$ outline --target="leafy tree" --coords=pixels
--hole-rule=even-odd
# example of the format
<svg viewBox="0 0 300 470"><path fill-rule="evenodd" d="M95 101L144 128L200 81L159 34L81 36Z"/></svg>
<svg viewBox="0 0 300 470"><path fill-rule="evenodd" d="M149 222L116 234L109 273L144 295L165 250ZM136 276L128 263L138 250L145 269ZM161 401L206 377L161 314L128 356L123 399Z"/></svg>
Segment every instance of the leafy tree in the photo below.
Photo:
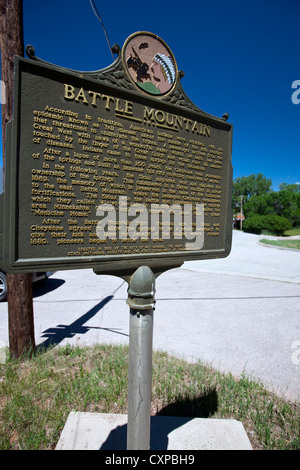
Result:
<svg viewBox="0 0 300 470"><path fill-rule="evenodd" d="M274 208L273 199L273 193L268 194L262 194L257 196L253 196L248 199L244 204L244 209L243 211L246 218L256 215L268 215L277 214Z"/></svg>
<svg viewBox="0 0 300 470"><path fill-rule="evenodd" d="M286 218L291 222L293 226L300 226L300 192L288 189L284 189L277 192L273 194L273 206L275 211L277 215L282 216Z"/></svg>
<svg viewBox="0 0 300 470"><path fill-rule="evenodd" d="M281 183L277 192L271 190L272 181L260 173L256 175L254 174L244 177L238 177L233 182L233 193L232 206L236 212L240 211L239 207L241 202L240 196L243 196L243 212L247 220L255 216L278 216L286 219L295 227L300 226L300 184L297 183L293 184ZM255 224L259 227L261 222L257 218ZM247 228L246 220L242 225Z"/></svg>
<svg viewBox="0 0 300 470"><path fill-rule="evenodd" d="M294 192L299 193L300 191L300 183L290 184L284 183L280 183L279 186L279 190L285 190Z"/></svg>
<svg viewBox="0 0 300 470"><path fill-rule="evenodd" d="M263 195L250 197L244 204L244 214L246 218L256 215L274 215L281 216L289 220L292 226L296 227L300 225L300 193L292 192L284 189L283 191L273 192Z"/></svg>
<svg viewBox="0 0 300 470"><path fill-rule="evenodd" d="M244 204L251 198L255 196L260 196L269 193L271 189L272 184L272 180L265 177L263 174L259 173L260 174L252 174L248 176L239 177L235 178L233 182L232 193L232 207L235 212L239 212L238 208L241 204L241 196L243 196L243 202Z"/></svg>
<svg viewBox="0 0 300 470"><path fill-rule="evenodd" d="M234 179L233 184L233 192L234 202L237 197L241 195L248 199L250 197L254 195L256 196L268 193L271 189L272 184L272 180L265 177L263 174L259 173L260 174L252 174L248 176L238 177Z"/></svg>

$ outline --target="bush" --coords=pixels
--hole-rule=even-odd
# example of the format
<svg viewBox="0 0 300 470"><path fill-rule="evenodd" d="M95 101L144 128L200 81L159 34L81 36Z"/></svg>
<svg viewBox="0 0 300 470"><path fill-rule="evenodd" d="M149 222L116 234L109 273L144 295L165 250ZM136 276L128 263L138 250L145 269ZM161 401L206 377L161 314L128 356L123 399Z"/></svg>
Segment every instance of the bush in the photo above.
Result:
<svg viewBox="0 0 300 470"><path fill-rule="evenodd" d="M256 215L251 217L250 217L243 222L243 229L247 232L259 234L264 230L266 230L277 235L283 235L284 231L292 229L292 224L284 217L276 215Z"/></svg>
<svg viewBox="0 0 300 470"><path fill-rule="evenodd" d="M243 222L243 227L244 231L257 234L260 234L263 229L264 229L264 225L263 220L266 216L259 215L255 215L248 218Z"/></svg>

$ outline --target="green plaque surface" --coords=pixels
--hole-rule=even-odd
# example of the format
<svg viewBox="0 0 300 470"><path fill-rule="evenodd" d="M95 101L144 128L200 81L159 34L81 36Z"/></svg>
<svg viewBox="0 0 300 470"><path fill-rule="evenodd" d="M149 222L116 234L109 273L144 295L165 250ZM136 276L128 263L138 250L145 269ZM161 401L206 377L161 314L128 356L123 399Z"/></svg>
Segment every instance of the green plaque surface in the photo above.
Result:
<svg viewBox="0 0 300 470"><path fill-rule="evenodd" d="M7 130L6 180L3 212L4 266L8 272L18 272L83 268L91 267L100 272L124 271L146 265L154 269L182 264L186 260L226 257L230 252L232 219L231 201L232 168L231 163L232 125L200 110L184 95L174 57L162 40L149 33L139 33L129 38L112 66L97 72L77 72L64 69L40 61L15 57L14 117ZM168 66L169 72L163 76L170 81L163 86L158 70Z"/></svg>

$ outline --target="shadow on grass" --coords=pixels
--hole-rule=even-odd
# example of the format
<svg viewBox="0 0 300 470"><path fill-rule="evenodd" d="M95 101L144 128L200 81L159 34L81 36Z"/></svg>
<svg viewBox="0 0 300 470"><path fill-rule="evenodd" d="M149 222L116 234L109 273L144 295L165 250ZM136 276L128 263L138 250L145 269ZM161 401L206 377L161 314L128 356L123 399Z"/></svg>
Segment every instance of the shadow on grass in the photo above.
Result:
<svg viewBox="0 0 300 470"><path fill-rule="evenodd" d="M209 418L217 411L218 407L218 398L216 390L214 388L204 395L199 395L195 397L191 398L187 397L179 398L173 402L167 405L157 412L156 416L171 416L188 417L192 417Z"/></svg>

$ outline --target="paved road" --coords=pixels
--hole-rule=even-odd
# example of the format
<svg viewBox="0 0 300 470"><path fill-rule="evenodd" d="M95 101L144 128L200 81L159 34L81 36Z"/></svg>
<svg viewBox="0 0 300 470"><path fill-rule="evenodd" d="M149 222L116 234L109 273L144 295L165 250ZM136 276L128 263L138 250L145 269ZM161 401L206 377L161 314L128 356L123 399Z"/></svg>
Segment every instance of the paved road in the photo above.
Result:
<svg viewBox="0 0 300 470"><path fill-rule="evenodd" d="M234 231L233 236L233 245L231 254L227 259L187 262L180 268L171 270L159 276L156 282L156 306L154 320L154 348L191 361L201 360L225 371L230 371L237 376L245 373L261 381L270 389L278 392L293 400L300 398L300 252L259 246L257 236ZM122 279L112 276L96 276L92 270L59 271L42 286L34 286L34 315L36 343L46 345L51 341L61 345L68 343L82 345L101 343L127 344L129 339L129 310L126 304L127 294L127 285ZM8 345L7 304L0 305L0 340Z"/></svg>
<svg viewBox="0 0 300 470"><path fill-rule="evenodd" d="M275 238L271 237L248 234L238 231L233 231L233 240L231 253L227 258L215 260L209 260L190 262L185 263L184 267L202 272L217 273L250 277L261 279L277 280L282 281L300 284L300 251L275 248L270 246L263 246L258 243L259 239L266 238Z"/></svg>

